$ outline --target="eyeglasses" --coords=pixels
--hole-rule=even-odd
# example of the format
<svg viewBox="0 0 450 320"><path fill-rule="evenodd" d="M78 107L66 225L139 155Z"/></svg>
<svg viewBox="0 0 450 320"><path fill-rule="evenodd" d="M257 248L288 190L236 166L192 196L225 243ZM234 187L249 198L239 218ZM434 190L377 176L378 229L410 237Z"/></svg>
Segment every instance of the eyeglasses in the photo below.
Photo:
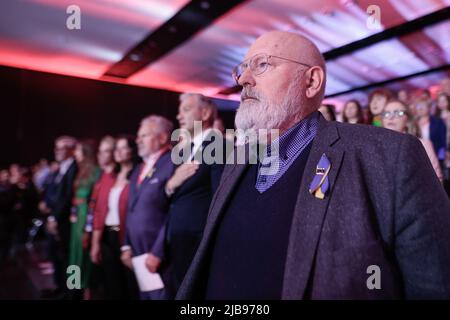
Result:
<svg viewBox="0 0 450 320"><path fill-rule="evenodd" d="M238 82L243 73L249 68L253 75L256 76L260 75L265 72L270 64L269 60L272 58L282 59L283 60L299 64L309 68L312 66L297 61L286 58L281 57L272 55L268 55L264 53L260 53L244 61L235 67L233 68L232 75L237 84L239 84Z"/></svg>
<svg viewBox="0 0 450 320"><path fill-rule="evenodd" d="M406 115L406 111L404 110L395 110L391 112L389 111L387 111L382 113L382 117L386 119L390 119L404 117L402 116Z"/></svg>

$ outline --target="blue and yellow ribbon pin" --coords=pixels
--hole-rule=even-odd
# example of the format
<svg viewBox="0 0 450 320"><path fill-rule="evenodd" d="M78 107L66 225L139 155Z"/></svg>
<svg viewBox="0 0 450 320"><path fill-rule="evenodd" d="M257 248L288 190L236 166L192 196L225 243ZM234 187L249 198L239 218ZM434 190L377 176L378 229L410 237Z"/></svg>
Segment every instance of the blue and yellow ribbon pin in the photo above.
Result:
<svg viewBox="0 0 450 320"><path fill-rule="evenodd" d="M309 192L319 199L324 199L325 195L329 188L329 182L328 175L330 171L331 167L331 163L324 153L320 159L316 167L315 175L309 189Z"/></svg>

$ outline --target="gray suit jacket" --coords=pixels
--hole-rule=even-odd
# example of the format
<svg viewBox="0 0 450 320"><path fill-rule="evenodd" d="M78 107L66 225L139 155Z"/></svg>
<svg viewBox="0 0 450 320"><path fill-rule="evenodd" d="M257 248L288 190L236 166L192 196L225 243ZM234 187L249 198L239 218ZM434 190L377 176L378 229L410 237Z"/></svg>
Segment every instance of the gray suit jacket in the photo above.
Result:
<svg viewBox="0 0 450 320"><path fill-rule="evenodd" d="M282 295L282 299L386 299L417 298L450 298L450 202L438 180L420 141L412 136L370 126L327 122L321 117L318 134L314 140L302 179L292 222L286 261ZM202 241L181 287L178 292L177 299L203 299L210 254L218 224L231 195L247 165L227 165L223 173L220 185L212 201ZM315 173L316 165L324 152L332 165L329 175L330 189L323 200L314 197L308 190ZM372 283L374 272L370 267L374 265L380 268L381 289L369 289L367 283Z"/></svg>

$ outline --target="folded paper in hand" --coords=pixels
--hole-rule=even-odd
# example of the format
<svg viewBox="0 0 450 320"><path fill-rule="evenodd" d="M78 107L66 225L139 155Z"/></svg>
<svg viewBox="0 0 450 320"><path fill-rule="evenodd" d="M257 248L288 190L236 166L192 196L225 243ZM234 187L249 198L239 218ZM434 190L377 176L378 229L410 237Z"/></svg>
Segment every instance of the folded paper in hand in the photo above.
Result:
<svg viewBox="0 0 450 320"><path fill-rule="evenodd" d="M141 292L151 291L164 288L164 285L160 276L159 273L152 273L146 268L145 264L148 254L144 254L132 258L132 263L139 287Z"/></svg>

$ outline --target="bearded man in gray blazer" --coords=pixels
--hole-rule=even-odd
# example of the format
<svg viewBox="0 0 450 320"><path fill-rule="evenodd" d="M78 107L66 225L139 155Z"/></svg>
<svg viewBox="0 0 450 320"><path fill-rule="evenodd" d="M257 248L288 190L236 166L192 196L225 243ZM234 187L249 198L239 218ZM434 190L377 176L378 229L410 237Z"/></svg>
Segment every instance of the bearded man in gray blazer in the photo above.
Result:
<svg viewBox="0 0 450 320"><path fill-rule="evenodd" d="M315 45L307 39L293 33L274 31L262 36L251 46L243 62L234 69L233 74L242 88L241 103L236 116L236 127L243 129L278 129L280 136L273 141L278 142L277 171L269 175L263 174L264 162L226 165L217 191L213 197L202 241L178 293L177 299L397 299L450 298L450 202L438 180L421 144L415 137L369 126L327 122L317 111L323 98L326 79L324 59ZM271 156L269 147L265 152Z"/></svg>

